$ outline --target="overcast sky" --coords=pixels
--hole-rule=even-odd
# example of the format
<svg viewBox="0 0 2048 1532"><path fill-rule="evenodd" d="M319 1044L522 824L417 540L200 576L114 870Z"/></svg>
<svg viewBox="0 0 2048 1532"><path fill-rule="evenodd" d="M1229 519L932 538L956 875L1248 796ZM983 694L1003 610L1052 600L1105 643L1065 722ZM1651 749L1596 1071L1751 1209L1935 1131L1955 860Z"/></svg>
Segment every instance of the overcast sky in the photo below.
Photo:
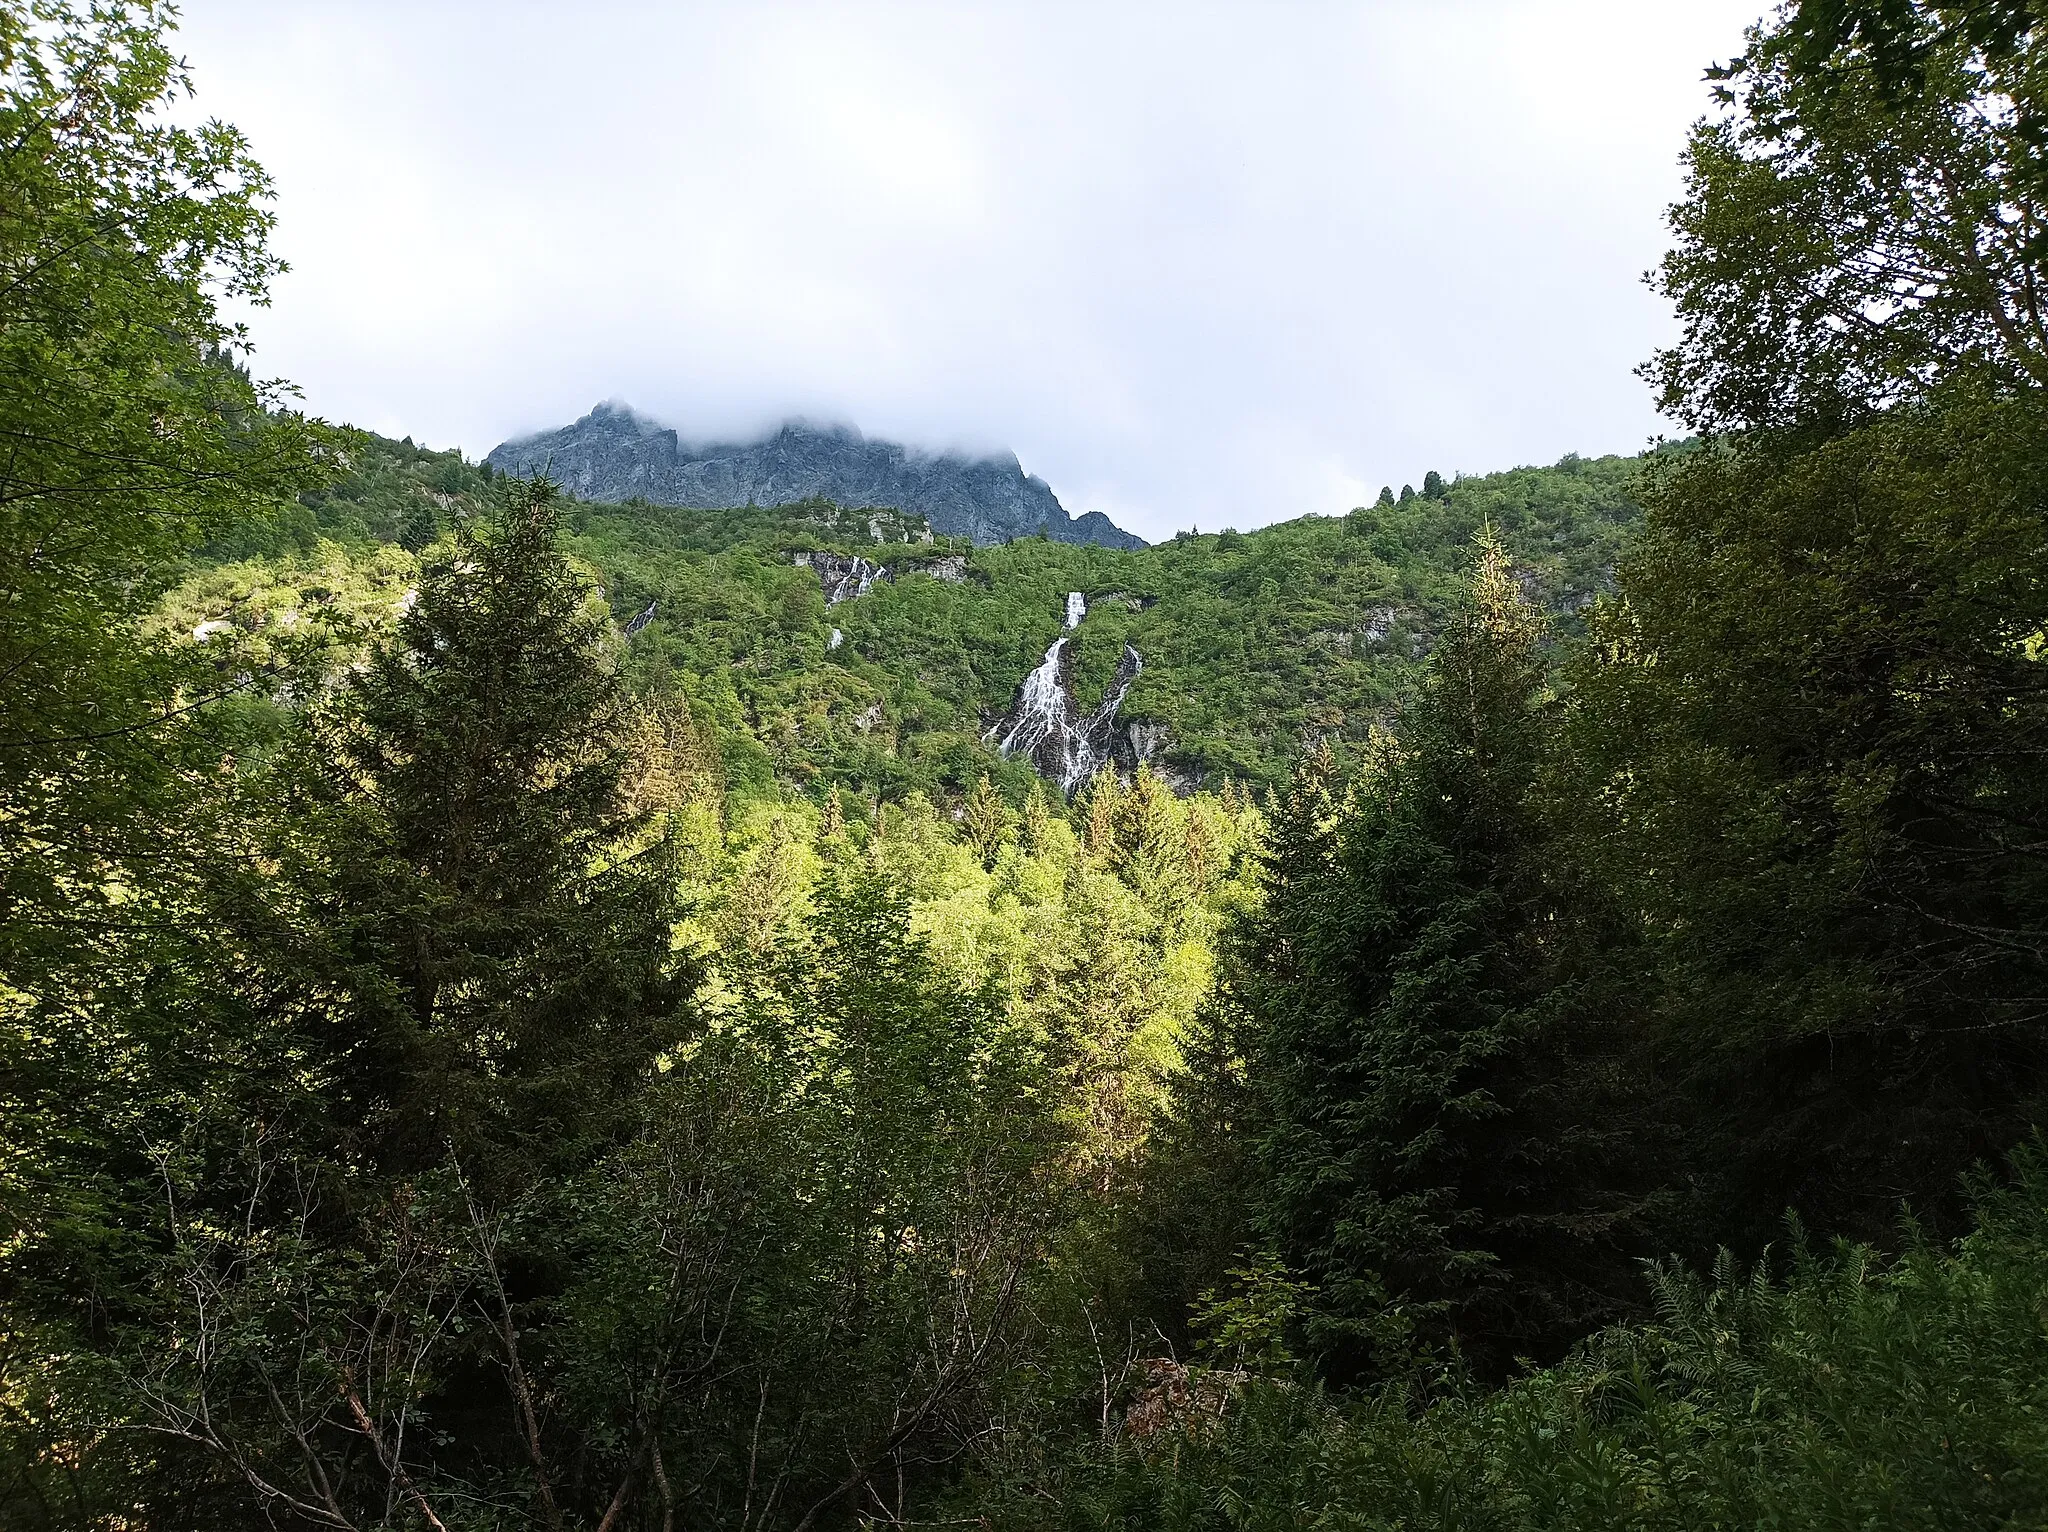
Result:
<svg viewBox="0 0 2048 1532"><path fill-rule="evenodd" d="M892 3L468 4L422 0L186 0L182 40L206 111L242 126L279 187L277 247L293 267L253 323L259 373L291 377L318 414L478 455L508 436L561 424L614 397L697 438L746 436L791 413L835 420L914 445L1010 448L1077 513L1098 509L1148 538L1343 510L1403 481L1641 448L1662 426L1632 369L1670 332L1670 315L1639 278L1660 254L1686 126L1706 108L1703 67L1734 52L1766 0L1367 0L1349 4Z"/></svg>

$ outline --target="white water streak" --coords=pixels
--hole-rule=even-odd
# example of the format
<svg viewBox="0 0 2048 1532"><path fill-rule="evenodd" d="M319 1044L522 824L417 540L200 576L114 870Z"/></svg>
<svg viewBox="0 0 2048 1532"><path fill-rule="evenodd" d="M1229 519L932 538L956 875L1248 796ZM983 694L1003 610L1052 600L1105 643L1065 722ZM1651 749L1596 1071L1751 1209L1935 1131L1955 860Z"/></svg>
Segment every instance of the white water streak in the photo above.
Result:
<svg viewBox="0 0 2048 1532"><path fill-rule="evenodd" d="M1053 778L1069 795L1108 763L1115 718L1144 664L1135 648L1126 643L1114 680L1096 713L1085 718L1076 717L1065 671L1066 635L1053 642L1040 664L1022 682L1013 711L989 733L1001 756L1027 755L1041 774ZM1070 633L1086 611L1080 592L1067 594L1066 623Z"/></svg>

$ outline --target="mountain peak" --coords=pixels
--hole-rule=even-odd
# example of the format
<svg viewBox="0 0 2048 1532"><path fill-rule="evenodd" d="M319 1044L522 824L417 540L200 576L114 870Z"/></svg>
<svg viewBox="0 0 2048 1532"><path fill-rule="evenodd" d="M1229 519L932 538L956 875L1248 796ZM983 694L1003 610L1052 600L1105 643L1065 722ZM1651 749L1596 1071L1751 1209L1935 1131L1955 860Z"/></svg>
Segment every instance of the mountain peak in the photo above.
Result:
<svg viewBox="0 0 2048 1532"><path fill-rule="evenodd" d="M1024 474L1014 454L971 456L958 452L929 453L865 436L851 424L792 418L753 441L686 445L675 432L615 399L604 401L570 426L502 443L485 458L492 468L519 475L543 470L573 493L592 501L618 501L637 496L655 503L700 509L791 503L818 496L852 508L889 508L924 516L934 531L984 545L1042 533L1056 541L1126 548L1146 546L1098 512L1072 518L1044 480Z"/></svg>

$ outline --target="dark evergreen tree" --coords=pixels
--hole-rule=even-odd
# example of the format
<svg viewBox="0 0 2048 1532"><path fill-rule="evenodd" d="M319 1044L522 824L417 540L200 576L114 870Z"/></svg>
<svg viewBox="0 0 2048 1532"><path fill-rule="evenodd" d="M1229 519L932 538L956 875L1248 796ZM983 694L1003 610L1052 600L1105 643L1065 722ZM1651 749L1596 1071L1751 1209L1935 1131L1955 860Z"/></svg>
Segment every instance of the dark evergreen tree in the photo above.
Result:
<svg viewBox="0 0 2048 1532"><path fill-rule="evenodd" d="M1339 965L1327 944L1341 923L1330 902L1337 897L1337 763L1326 741L1317 741L1299 754L1288 791L1272 803L1261 860L1265 898L1227 931L1216 986L1183 1044L1182 1068L1173 1076L1166 1110L1153 1131L1136 1218L1139 1302L1182 1348L1193 1342L1189 1313L1204 1296L1224 1287L1229 1273L1265 1237L1256 1219L1265 1194L1255 1156L1256 1137L1271 1120L1266 1105L1267 1080L1253 1075L1270 1061L1276 1035L1302 1035L1315 1028L1309 1019L1342 1008L1329 977Z"/></svg>
<svg viewBox="0 0 2048 1532"><path fill-rule="evenodd" d="M2048 976L2039 643L2048 614L2048 465L2041 452L2048 340L2038 293L2043 246L2028 214L2043 190L2043 36L2028 4L1807 0L1751 32L1744 54L1718 73L1725 111L1696 129L1661 282L1682 318L1682 338L1648 369L1679 419L1728 434L1715 448L1659 464L1645 534L1619 579L1621 600L1594 621L1600 662L1582 667L1579 751L1598 771L1612 866L1655 937L1671 1068L1688 1082L1703 1134L1690 1157L1703 1186L1701 1242L1767 1240L1788 1203L1818 1226L1885 1238L1901 1198L1933 1218L1960 1217L1956 1173L1975 1159L1997 1159L2040 1115L2048 1068L2038 1000Z"/></svg>
<svg viewBox="0 0 2048 1532"><path fill-rule="evenodd" d="M1641 1088L1627 1057L1632 1041L1600 979L1600 921L1570 903L1580 893L1544 802L1548 739L1538 627L1496 542L1485 542L1471 605L1438 646L1427 690L1340 800L1332 798L1327 763L1313 756L1274 827L1271 901L1233 957L1223 1003L1236 1008L1252 1108L1249 1141L1257 1232L1316 1293L1307 1339L1336 1377L1387 1364L1412 1342L1453 1342L1485 1370L1524 1354L1552 1354L1630 1301L1631 1263L1652 1178L1637 1131Z"/></svg>
<svg viewBox="0 0 2048 1532"><path fill-rule="evenodd" d="M2048 743L2039 636L2048 624L2048 475L2039 405L1954 398L1905 410L1810 453L1705 453L1674 468L1654 489L1649 533L1620 576L1624 600L1595 619L1600 661L1578 667L1577 749L1597 774L1612 875L1651 918L1672 1071L1689 1082L1707 1133L1691 1155L1703 1182L1720 1187L1697 1241L1768 1241L1787 1205L1818 1227L1885 1239L1903 1199L1930 1218L1961 1217L1959 1174L1974 1161L1995 1162L2041 1118L2048 1065L2038 999L2048 982L2048 793L2037 766Z"/></svg>
<svg viewBox="0 0 2048 1532"><path fill-rule="evenodd" d="M483 1176L575 1162L578 1147L601 1143L658 1050L675 1042L690 974L669 952L678 890L658 827L641 823L626 795L632 733L602 610L557 549L554 492L547 483L511 480L497 527L460 530L453 558L427 572L396 634L309 727L281 776L278 842L298 950L289 955L348 1048L338 1083L384 1165L432 1164L453 1149Z"/></svg>

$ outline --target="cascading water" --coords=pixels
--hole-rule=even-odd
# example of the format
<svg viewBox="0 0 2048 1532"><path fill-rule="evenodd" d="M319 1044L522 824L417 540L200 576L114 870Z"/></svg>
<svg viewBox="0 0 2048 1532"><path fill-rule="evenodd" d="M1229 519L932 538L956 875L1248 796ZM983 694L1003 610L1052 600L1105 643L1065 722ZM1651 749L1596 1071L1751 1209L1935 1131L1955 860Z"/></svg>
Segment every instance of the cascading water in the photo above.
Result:
<svg viewBox="0 0 2048 1532"><path fill-rule="evenodd" d="M1142 658L1136 648L1126 642L1114 677L1101 706L1091 720L1091 727L1099 722L1105 736L1113 726L1115 718L1136 679L1143 668Z"/></svg>
<svg viewBox="0 0 2048 1532"><path fill-rule="evenodd" d="M1013 706L986 735L1002 756L1025 755L1040 774L1056 782L1069 795L1109 763L1117 713L1144 664L1136 649L1126 643L1114 677L1098 710L1084 718L1077 716L1073 700L1067 635L1056 639L1040 664L1021 683ZM1070 633L1086 609L1079 593L1068 593L1065 619Z"/></svg>
<svg viewBox="0 0 2048 1532"><path fill-rule="evenodd" d="M797 565L810 567L819 578L828 607L868 594L878 580L894 578L889 567L875 564L860 555L843 555L823 552L799 551L792 556Z"/></svg>
<svg viewBox="0 0 2048 1532"><path fill-rule="evenodd" d="M864 558L856 555L851 561L851 567L843 571L827 591L827 606L868 594L877 580L885 571Z"/></svg>
<svg viewBox="0 0 2048 1532"><path fill-rule="evenodd" d="M990 733L1001 756L1027 755L1041 774L1054 778L1066 791L1081 778L1083 742L1074 726L1070 708L1068 683L1063 671L1067 639L1063 636L1052 644L1041 663L1023 680L1011 712Z"/></svg>

